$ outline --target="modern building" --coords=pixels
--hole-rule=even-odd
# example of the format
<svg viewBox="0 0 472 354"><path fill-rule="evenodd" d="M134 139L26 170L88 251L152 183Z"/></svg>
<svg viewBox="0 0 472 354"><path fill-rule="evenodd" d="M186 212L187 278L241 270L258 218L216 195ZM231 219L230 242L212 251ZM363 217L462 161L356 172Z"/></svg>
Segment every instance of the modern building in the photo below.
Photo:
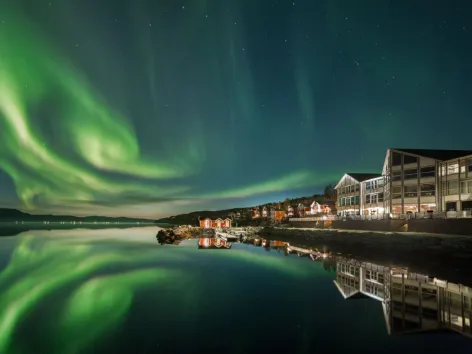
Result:
<svg viewBox="0 0 472 354"><path fill-rule="evenodd" d="M378 173L346 173L334 188L337 194L337 212L343 215L359 215L364 214L364 210L371 211L375 209L380 210L383 214L384 204L383 190L384 182L384 177ZM367 207L363 206L369 201Z"/></svg>
<svg viewBox="0 0 472 354"><path fill-rule="evenodd" d="M388 200L385 206L385 212L393 214L420 213L425 213L428 211L443 211L443 203L446 208L445 203L438 192L440 183L439 170L440 166L447 166L451 165L451 172L457 167L456 180L458 180L459 163L462 161L466 162L465 156L472 155L472 151L456 150L401 149L393 148L388 149L384 163L382 174L385 178L384 199ZM451 199L459 200L458 193L451 196ZM458 192L452 188L451 192ZM462 177L466 178L466 174Z"/></svg>
<svg viewBox="0 0 472 354"><path fill-rule="evenodd" d="M472 154L445 161L441 161L439 164L439 177L438 186L440 190L438 194L438 204L441 210L446 212L453 211L458 211L462 212L467 211L472 211Z"/></svg>
<svg viewBox="0 0 472 354"><path fill-rule="evenodd" d="M409 272L404 268L395 268L339 258L337 262L335 285L346 300L369 297L381 301L387 332L391 334L411 333L449 329L472 337L472 288L423 275Z"/></svg>

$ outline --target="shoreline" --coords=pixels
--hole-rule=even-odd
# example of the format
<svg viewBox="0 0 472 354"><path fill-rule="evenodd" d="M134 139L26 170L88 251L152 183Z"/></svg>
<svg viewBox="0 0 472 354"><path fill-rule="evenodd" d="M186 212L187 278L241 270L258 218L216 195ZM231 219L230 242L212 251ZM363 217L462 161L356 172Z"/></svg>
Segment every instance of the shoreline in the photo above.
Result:
<svg viewBox="0 0 472 354"><path fill-rule="evenodd" d="M265 228L256 233L262 238L287 242L291 242L295 245L312 247L362 261L366 261L382 265L405 266L419 273L438 276L454 282L465 282L472 285L472 240L471 236L414 233L410 232L383 232L330 229L274 228Z"/></svg>

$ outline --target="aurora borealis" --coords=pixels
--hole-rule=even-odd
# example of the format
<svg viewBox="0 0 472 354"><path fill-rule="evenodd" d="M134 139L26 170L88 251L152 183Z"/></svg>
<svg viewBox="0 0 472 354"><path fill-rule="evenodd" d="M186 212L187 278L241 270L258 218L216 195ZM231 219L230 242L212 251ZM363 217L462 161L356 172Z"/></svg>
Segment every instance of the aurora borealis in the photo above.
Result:
<svg viewBox="0 0 472 354"><path fill-rule="evenodd" d="M470 5L464 1L432 5L424 0L392 2L371 0L277 1L224 0L100 1L54 1L4 0L0 6L0 207L17 207L36 213L156 217L193 210L244 206L322 191L325 184L335 182L347 171L380 172L386 147L469 149L471 73L470 62Z"/></svg>

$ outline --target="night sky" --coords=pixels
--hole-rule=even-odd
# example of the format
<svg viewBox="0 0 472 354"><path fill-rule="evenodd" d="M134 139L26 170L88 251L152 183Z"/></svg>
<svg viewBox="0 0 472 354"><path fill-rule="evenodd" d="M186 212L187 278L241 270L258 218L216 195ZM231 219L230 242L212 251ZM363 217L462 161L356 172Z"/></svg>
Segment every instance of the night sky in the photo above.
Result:
<svg viewBox="0 0 472 354"><path fill-rule="evenodd" d="M88 214L157 217L194 210L247 206L322 192L324 185L337 182L345 172L380 172L387 147L471 149L472 55L472 5L469 1L387 0L278 0L60 0L1 0L0 9L0 206L21 208L34 213Z"/></svg>

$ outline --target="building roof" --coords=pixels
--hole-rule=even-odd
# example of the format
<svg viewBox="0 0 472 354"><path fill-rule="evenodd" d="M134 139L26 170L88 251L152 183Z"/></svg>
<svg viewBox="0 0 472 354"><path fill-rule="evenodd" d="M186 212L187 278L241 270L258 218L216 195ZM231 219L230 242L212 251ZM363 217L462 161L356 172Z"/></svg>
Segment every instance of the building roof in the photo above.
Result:
<svg viewBox="0 0 472 354"><path fill-rule="evenodd" d="M403 152L407 154L411 154L429 158L442 161L447 160L453 159L465 156L472 154L472 150L445 150L423 149L407 149L391 148L391 150L395 150Z"/></svg>
<svg viewBox="0 0 472 354"><path fill-rule="evenodd" d="M383 176L379 173L345 173L350 176L359 182L361 182L379 177Z"/></svg>

